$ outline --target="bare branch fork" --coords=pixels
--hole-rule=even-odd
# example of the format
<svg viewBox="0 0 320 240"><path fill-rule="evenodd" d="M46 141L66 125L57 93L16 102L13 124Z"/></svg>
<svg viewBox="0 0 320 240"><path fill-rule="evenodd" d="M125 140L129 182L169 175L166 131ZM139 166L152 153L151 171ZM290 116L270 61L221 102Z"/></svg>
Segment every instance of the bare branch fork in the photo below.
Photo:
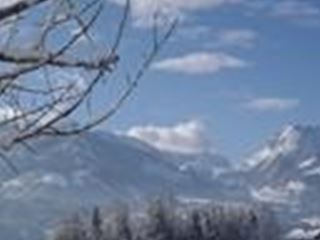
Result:
<svg viewBox="0 0 320 240"><path fill-rule="evenodd" d="M171 22L167 29L160 29L155 22L152 30L153 38L150 49L146 54L139 67L127 77L126 84L112 101L114 101L110 106L110 100L106 96L105 111L92 110L89 103L91 98L95 98L101 88L106 81L110 82L112 77L122 69L117 68L120 60L125 60L125 56L119 56L119 48L125 39L125 30L129 20L130 6L130 0L126 2L122 15L115 30L113 43L106 45L105 39L102 48L94 30L102 18L105 4L105 0L20 0L13 4L0 9L0 110L5 109L7 113L0 117L0 153L11 150L15 145L29 146L28 142L32 139L44 136L61 136L76 135L89 130L106 121L116 114L121 107L129 98L163 46L173 33L178 21ZM80 115L85 114L89 117L75 125L70 123ZM18 170L1 154L0 158L14 171ZM34 36L25 39L24 33L30 31L34 31ZM60 73L72 77L61 77ZM79 77L83 83L79 85ZM77 28L76 32L72 31Z"/></svg>
<svg viewBox="0 0 320 240"><path fill-rule="evenodd" d="M20 1L14 4L7 7L0 9L0 21L2 21L13 16L19 15L21 13L38 5L47 1L49 0L23 0L25 1Z"/></svg>

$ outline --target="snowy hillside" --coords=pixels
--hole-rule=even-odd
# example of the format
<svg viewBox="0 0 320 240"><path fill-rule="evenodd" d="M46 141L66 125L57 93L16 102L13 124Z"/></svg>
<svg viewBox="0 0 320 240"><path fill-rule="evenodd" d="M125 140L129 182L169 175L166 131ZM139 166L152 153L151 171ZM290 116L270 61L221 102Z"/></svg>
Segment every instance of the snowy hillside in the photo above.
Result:
<svg viewBox="0 0 320 240"><path fill-rule="evenodd" d="M224 156L212 153L204 153L198 154L194 154L164 153L164 158L169 159L172 163L178 167L180 171L194 176L199 178L206 179L209 181L215 180L222 174L233 170L231 163Z"/></svg>
<svg viewBox="0 0 320 240"><path fill-rule="evenodd" d="M182 170L184 156L161 152L152 147L134 139L110 134L103 132L96 132L83 135L78 138L46 139L32 144L35 153L25 149L21 149L9 157L19 168L20 172L19 176L15 176L3 166L1 173L4 180L0 188L0 236L14 240L20 237L30 237L36 232L40 233L42 227L41 223L51 224L53 219L60 218L84 207L91 207L96 204L104 204L108 201L123 201L132 202L157 195L165 195L172 194L187 198L196 196L206 198L212 196L212 192L218 192L221 187L215 185L195 169L192 173ZM214 172L216 161L213 160L214 156L205 155L205 159L211 159L211 164L205 162L205 168L210 172ZM189 155L187 162L198 161L204 157L200 155ZM18 235L15 230L16 222L25 227ZM13 220L11 216L19 215L19 219ZM221 166L221 158L219 162Z"/></svg>
<svg viewBox="0 0 320 240"><path fill-rule="evenodd" d="M306 126L287 126L259 151L246 161L246 169L235 170L227 159L220 155L206 152L186 154L162 151L136 139L99 131L85 134L77 138L45 139L32 143L33 151L21 148L9 157L20 170L20 175L14 175L5 165L1 165L0 207L0 238L15 240L27 239L43 236L43 229L52 227L58 220L75 212L99 204L104 205L109 201L125 201L131 203L153 196L173 194L182 199L196 199L200 201L207 199L242 201L254 201L266 204L274 209L289 236L295 236L305 232L316 231L319 227L305 226L306 219L319 219L320 213L320 150L320 127ZM19 232L15 231L17 223L21 227Z"/></svg>
<svg viewBox="0 0 320 240"><path fill-rule="evenodd" d="M284 180L290 177L295 178L305 178L320 177L320 127L294 125L285 127L283 131L268 143L252 157L247 162L247 164L252 171L258 174L266 174L267 179L280 180L278 181Z"/></svg>
<svg viewBox="0 0 320 240"><path fill-rule="evenodd" d="M295 224L299 224L300 219L320 216L320 206L319 202L320 196L320 127L314 126L287 126L252 157L246 162L248 167L245 173L247 177L251 190L251 194L254 199L258 201L273 205L281 214L278 214Z"/></svg>

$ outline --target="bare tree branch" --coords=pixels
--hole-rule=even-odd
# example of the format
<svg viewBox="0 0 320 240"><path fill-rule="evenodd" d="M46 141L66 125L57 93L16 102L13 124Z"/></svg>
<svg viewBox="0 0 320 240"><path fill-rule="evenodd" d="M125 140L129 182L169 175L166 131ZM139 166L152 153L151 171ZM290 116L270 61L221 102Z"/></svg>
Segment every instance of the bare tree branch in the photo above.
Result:
<svg viewBox="0 0 320 240"><path fill-rule="evenodd" d="M117 74L121 74L120 61L126 60L126 56L120 56L119 49L127 38L125 34L130 20L130 0L127 1L122 14L119 18L117 24L107 25L105 32L97 34L96 27L104 23L105 0L21 0L6 7L0 8L0 30L7 42L0 41L0 112L8 112L0 117L0 154L10 151L18 144L30 149L29 140L45 136L63 136L76 135L89 130L107 121L116 114L130 97L162 48L173 33L177 25L177 21L171 22L167 29L159 27L156 23L156 15L154 27L150 32L153 40L136 70L129 74L126 79L126 85L122 86ZM107 87L106 82L118 85L118 92L116 96L111 97L106 93ZM7 158L1 157L7 166L15 172L15 166ZM100 105L105 98L104 109L92 105ZM80 120L77 125L69 123ZM94 99L99 95L99 104ZM77 116L81 115L81 121Z"/></svg>
<svg viewBox="0 0 320 240"><path fill-rule="evenodd" d="M3 8L0 8L0 21L4 21L3 20L8 18L19 14L38 5L47 1L49 0L21 0L14 4Z"/></svg>

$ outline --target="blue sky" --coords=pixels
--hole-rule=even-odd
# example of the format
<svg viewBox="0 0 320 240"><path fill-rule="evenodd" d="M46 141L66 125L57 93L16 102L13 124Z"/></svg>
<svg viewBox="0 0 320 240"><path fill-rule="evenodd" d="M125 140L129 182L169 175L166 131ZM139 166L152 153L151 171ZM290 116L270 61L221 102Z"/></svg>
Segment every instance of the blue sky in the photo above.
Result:
<svg viewBox="0 0 320 240"><path fill-rule="evenodd" d="M320 1L316 0L131 0L131 10L123 41L120 48L120 64L113 79L104 87L99 88L91 100L98 113L108 108L108 102L112 103L126 85L126 75L135 73L143 61L146 51L151 47L155 11L157 14L158 34L163 34L172 20L179 19L178 28L145 75L133 95L117 115L104 124L101 128L137 138L164 150L188 153L207 151L219 152L237 160L246 157L267 139L287 124L319 124L320 111L318 106L320 83L317 79L320 75ZM104 0L107 6L99 23L89 32L97 42L90 44L80 41L71 53L78 57L99 57L107 54L114 39L114 34L121 18L126 0ZM28 40L34 41L39 25L33 23L47 12L37 9L17 34L25 42L22 48L28 48ZM79 90L85 83L91 73L54 71L54 75L57 83L70 81L79 83ZM70 24L63 29L65 35L74 35L78 29L78 25ZM52 45L57 45L65 39L61 29L52 38ZM87 117L80 112L76 117L79 122ZM4 6L18 0L1 1L0 6ZM24 102L28 106L34 104L32 100ZM9 34L8 28L4 28L2 34ZM35 84L32 76L29 84ZM17 42L19 50L21 42ZM16 45L13 40L10 45ZM8 113L8 107L3 110Z"/></svg>
<svg viewBox="0 0 320 240"><path fill-rule="evenodd" d="M125 69L134 66L136 53L144 50L145 44L132 48L150 37L149 23L152 9L164 9L159 21L165 21L169 19L180 18L179 28L144 78L134 95L118 115L107 124L106 128L124 132L128 131L129 135L154 143L160 147L177 144L177 150L181 147L189 150L209 149L221 152L235 159L239 159L249 154L275 132L279 131L284 125L293 123L308 124L318 124L320 115L319 107L320 73L320 2L315 0L280 0L274 1L260 0L189 0L187 4L181 0L174 2L166 0L134 0L132 4L131 23L126 44L121 51L127 57L124 61ZM117 4L123 4L120 0L112 0Z"/></svg>

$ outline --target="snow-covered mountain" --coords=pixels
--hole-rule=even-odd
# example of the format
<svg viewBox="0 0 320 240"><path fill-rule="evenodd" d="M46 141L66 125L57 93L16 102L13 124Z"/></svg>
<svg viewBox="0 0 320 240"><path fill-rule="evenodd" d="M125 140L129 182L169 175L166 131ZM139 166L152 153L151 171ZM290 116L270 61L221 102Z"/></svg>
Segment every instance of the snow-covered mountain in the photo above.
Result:
<svg viewBox="0 0 320 240"><path fill-rule="evenodd" d="M283 131L270 141L259 151L246 162L253 172L264 175L270 180L279 180L277 181L285 180L289 178L299 179L304 178L308 179L320 177L320 127L316 126L311 126L291 125L284 128Z"/></svg>
<svg viewBox="0 0 320 240"><path fill-rule="evenodd" d="M285 185L293 191L296 190L302 190L305 184L316 187L320 190L320 127L316 126L310 126L292 125L284 128L283 131L278 134L268 142L265 146L246 161L247 165L247 170L255 179L255 184L272 184L277 186L281 186Z"/></svg>
<svg viewBox="0 0 320 240"><path fill-rule="evenodd" d="M245 162L245 168L235 170L227 159L220 155L211 153L185 154L161 151L136 139L99 131L84 134L78 137L66 138L44 139L30 144L33 150L21 148L8 157L20 169L20 175L14 175L1 161L0 184L0 238L15 240L40 238L44 228L54 225L56 221L81 209L98 204L105 205L107 201L118 201L137 202L150 196L172 194L187 199L225 199L262 202L273 207L280 217L280 222L288 222L288 237L304 231L318 231L313 227L306 227L305 219L320 219L320 127L292 125L286 127L269 141L256 153ZM18 233L16 225L20 225Z"/></svg>
<svg viewBox="0 0 320 240"><path fill-rule="evenodd" d="M244 173L247 177L248 183L251 189L251 194L254 199L274 206L284 217L296 224L302 219L320 217L320 205L319 201L320 197L320 126L310 126L292 125L286 127L266 144L263 148L246 161L247 168Z"/></svg>
<svg viewBox="0 0 320 240"><path fill-rule="evenodd" d="M233 170L233 166L231 164L228 159L221 155L213 153L206 152L199 154L198 153L188 154L174 153L166 152L164 158L170 160L173 164L177 166L180 171L185 173L190 174L197 178L206 179L209 181L216 180L220 175Z"/></svg>
<svg viewBox="0 0 320 240"><path fill-rule="evenodd" d="M105 205L107 201L121 201L134 202L151 196L172 194L186 198L197 197L207 198L211 197L213 192L218 193L222 188L208 180L207 176L203 176L201 171L205 169L209 172L214 172L215 167L229 166L226 159L208 154L183 155L163 152L135 139L111 134L104 132L92 132L73 138L44 139L31 144L33 151L26 149L20 149L8 157L20 169L20 175L14 176L5 165L0 173L2 180L0 191L0 238L15 240L29 238L35 239L34 235L37 231L39 236L44 227L44 222L48 227L54 220L70 214L84 207L89 207L98 204ZM188 163L197 162L197 167L193 167L192 173L184 168L184 157ZM17 225L22 226L18 234L16 230ZM200 159L204 159L203 164L206 166L202 167Z"/></svg>

